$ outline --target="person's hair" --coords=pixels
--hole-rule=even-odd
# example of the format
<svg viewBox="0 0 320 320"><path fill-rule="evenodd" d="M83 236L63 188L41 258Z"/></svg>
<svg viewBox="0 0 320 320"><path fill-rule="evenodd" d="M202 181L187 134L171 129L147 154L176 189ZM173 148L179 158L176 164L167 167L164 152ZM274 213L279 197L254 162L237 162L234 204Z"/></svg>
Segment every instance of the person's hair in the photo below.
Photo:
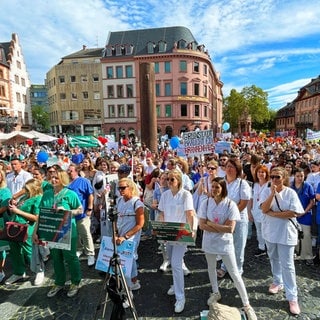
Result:
<svg viewBox="0 0 320 320"><path fill-rule="evenodd" d="M261 157L255 154L253 154L252 156L251 154L250 164L254 165L258 165L261 161Z"/></svg>
<svg viewBox="0 0 320 320"><path fill-rule="evenodd" d="M0 188L3 188L7 186L6 177L6 172L4 170L0 170L0 175L2 176L2 180L0 184Z"/></svg>
<svg viewBox="0 0 320 320"><path fill-rule="evenodd" d="M112 166L113 167L116 167L118 169L120 165L120 163L116 161L111 161L110 164L110 170Z"/></svg>
<svg viewBox="0 0 320 320"><path fill-rule="evenodd" d="M255 169L253 177L255 183L256 181L257 183L258 179L257 175L259 170L261 170L265 172L266 174L266 179L268 182L269 178L269 171L268 167L262 164L259 164Z"/></svg>
<svg viewBox="0 0 320 320"><path fill-rule="evenodd" d="M171 158L166 162L169 163L173 166L176 166L176 160L173 158Z"/></svg>
<svg viewBox="0 0 320 320"><path fill-rule="evenodd" d="M41 176L45 176L46 174L46 170L42 167L36 167L32 170L36 171L40 171L39 172Z"/></svg>
<svg viewBox="0 0 320 320"><path fill-rule="evenodd" d="M188 173L189 171L189 166L187 162L187 161L182 158L178 158L177 162L181 167L181 171L184 173Z"/></svg>
<svg viewBox="0 0 320 320"><path fill-rule="evenodd" d="M280 167L275 167L273 168L272 168L270 172L270 176L271 176L273 172L280 172L282 174L283 178L283 185L287 186L288 187L290 185L288 173L285 169L286 168Z"/></svg>
<svg viewBox="0 0 320 320"><path fill-rule="evenodd" d="M59 171L58 170L57 175L61 183L64 187L68 185L69 185L70 181L68 173L64 171Z"/></svg>
<svg viewBox="0 0 320 320"><path fill-rule="evenodd" d="M213 166L217 168L219 167L219 165L217 161L213 159L211 160L208 162L207 162L206 166L208 167L212 165Z"/></svg>
<svg viewBox="0 0 320 320"><path fill-rule="evenodd" d="M174 169L168 172L168 178L173 178L177 179L178 183L178 189L181 190L182 188L182 175L180 171L176 169Z"/></svg>
<svg viewBox="0 0 320 320"><path fill-rule="evenodd" d="M139 192L137 186L133 180L129 178L125 177L127 178L121 178L119 181L119 185L121 182L125 182L131 190L132 192L132 196L139 196Z"/></svg>
<svg viewBox="0 0 320 320"><path fill-rule="evenodd" d="M242 176L242 166L240 160L239 160L235 158L229 158L226 162L226 167L229 163L230 164L236 168L236 177L238 178Z"/></svg>
<svg viewBox="0 0 320 320"><path fill-rule="evenodd" d="M212 184L214 183L218 183L221 187L222 188L221 195L221 196L223 199L227 197L228 194L226 182L224 178L220 177L217 177L212 180Z"/></svg>
<svg viewBox="0 0 320 320"><path fill-rule="evenodd" d="M160 174L160 172L161 172L159 168L155 168L151 173L151 178L158 178Z"/></svg>
<svg viewBox="0 0 320 320"><path fill-rule="evenodd" d="M89 157L85 157L82 162L82 165L84 161L88 161L89 163L89 171L91 171L95 170L95 167L93 162L91 158Z"/></svg>
<svg viewBox="0 0 320 320"><path fill-rule="evenodd" d="M27 192L28 193L30 198L31 198L38 195L42 195L43 191L42 188L42 184L39 180L32 178L34 179L31 179L26 182L24 187Z"/></svg>
<svg viewBox="0 0 320 320"><path fill-rule="evenodd" d="M303 168L299 167L297 168L295 168L294 172L294 176L296 173L301 173L305 174L305 170Z"/></svg>

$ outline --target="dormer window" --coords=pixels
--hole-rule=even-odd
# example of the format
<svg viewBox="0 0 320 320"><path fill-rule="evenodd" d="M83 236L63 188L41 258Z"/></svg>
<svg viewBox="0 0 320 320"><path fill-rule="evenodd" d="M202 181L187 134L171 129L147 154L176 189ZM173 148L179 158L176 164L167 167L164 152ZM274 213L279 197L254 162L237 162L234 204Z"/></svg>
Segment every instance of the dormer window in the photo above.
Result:
<svg viewBox="0 0 320 320"><path fill-rule="evenodd" d="M179 39L178 45L179 49L186 49L186 46L187 44L185 40L181 39L180 41Z"/></svg>
<svg viewBox="0 0 320 320"><path fill-rule="evenodd" d="M132 44L128 45L130 44L126 44L125 47L125 54L128 55L132 55L133 53L133 46Z"/></svg>
<svg viewBox="0 0 320 320"><path fill-rule="evenodd" d="M122 51L123 47L122 45L116 45L116 49L115 47L116 51L116 56L118 56L122 55Z"/></svg>
<svg viewBox="0 0 320 320"><path fill-rule="evenodd" d="M105 49L105 56L109 57L112 56L114 48L111 46L107 46Z"/></svg>
<svg viewBox="0 0 320 320"><path fill-rule="evenodd" d="M155 44L152 42L148 42L147 45L147 53L150 54L154 53Z"/></svg>
<svg viewBox="0 0 320 320"><path fill-rule="evenodd" d="M158 44L159 46L159 52L166 52L167 44L166 42L161 40L161 42L160 40Z"/></svg>

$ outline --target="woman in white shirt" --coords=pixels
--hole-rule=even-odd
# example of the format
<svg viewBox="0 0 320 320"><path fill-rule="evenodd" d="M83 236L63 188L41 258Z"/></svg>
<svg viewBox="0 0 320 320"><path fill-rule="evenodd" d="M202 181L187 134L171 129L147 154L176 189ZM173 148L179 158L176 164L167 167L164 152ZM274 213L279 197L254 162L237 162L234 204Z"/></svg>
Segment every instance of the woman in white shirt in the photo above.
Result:
<svg viewBox="0 0 320 320"><path fill-rule="evenodd" d="M162 193L158 207L159 213L158 217L159 221L170 222L188 223L193 231L194 208L192 196L190 192L183 189L182 173L175 169L168 172L168 180L169 190ZM168 291L168 295L175 295L176 300L175 307L175 313L181 313L184 309L185 303L184 280L184 274L182 266L183 262L183 258L187 248L187 244L177 243L167 243L167 251L169 260L172 267L173 280L173 284Z"/></svg>
<svg viewBox="0 0 320 320"><path fill-rule="evenodd" d="M276 167L270 171L271 186L262 193L260 201L262 211L264 215L262 222L262 235L266 242L267 250L270 261L273 278L273 282L269 287L269 293L276 294L285 288L286 298L289 302L290 312L295 315L300 314L300 308L298 302L298 298L295 269L294 260L294 251L298 240L297 225L296 217L300 215L304 214L304 210L296 192L289 187L289 181L287 172L284 168Z"/></svg>
<svg viewBox="0 0 320 320"><path fill-rule="evenodd" d="M198 213L200 230L203 230L202 249L205 253L208 266L208 273L213 292L207 302L210 305L215 302L219 301L221 297L218 286L216 267L216 256L220 255L238 291L243 303L245 311L249 320L253 320L257 318L253 309L250 305L246 289L237 266L233 241L233 234L236 224L240 219L240 213L236 203L227 197L228 193L227 189L226 182L223 178L218 177L213 179L211 191L208 199L201 203Z"/></svg>

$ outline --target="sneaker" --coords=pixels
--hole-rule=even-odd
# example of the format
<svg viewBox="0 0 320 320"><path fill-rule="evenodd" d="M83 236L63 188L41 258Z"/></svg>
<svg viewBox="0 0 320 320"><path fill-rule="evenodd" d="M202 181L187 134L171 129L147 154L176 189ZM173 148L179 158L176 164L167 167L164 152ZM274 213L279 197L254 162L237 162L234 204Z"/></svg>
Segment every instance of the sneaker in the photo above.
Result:
<svg viewBox="0 0 320 320"><path fill-rule="evenodd" d="M167 292L167 295L171 295L169 296L175 295L174 287L172 284Z"/></svg>
<svg viewBox="0 0 320 320"><path fill-rule="evenodd" d="M130 288L132 291L139 290L141 287L140 281L138 279L136 282L132 283L131 287Z"/></svg>
<svg viewBox="0 0 320 320"><path fill-rule="evenodd" d="M186 276L190 275L191 272L190 271L185 264L183 260L182 267L183 270L184 276Z"/></svg>
<svg viewBox="0 0 320 320"><path fill-rule="evenodd" d="M63 289L63 286L54 285L47 294L47 297L52 298L50 297L54 297L57 293Z"/></svg>
<svg viewBox="0 0 320 320"><path fill-rule="evenodd" d="M207 305L209 306L213 303L217 302L221 300L221 296L220 292L216 292L218 293L211 293L209 299L207 301Z"/></svg>
<svg viewBox="0 0 320 320"><path fill-rule="evenodd" d="M16 282L25 278L26 278L25 272L23 275L16 275L14 274L8 278L5 282L6 285L12 284Z"/></svg>
<svg viewBox="0 0 320 320"><path fill-rule="evenodd" d="M93 266L95 263L95 257L91 255L87 257L89 258L88 259L87 263L89 267Z"/></svg>
<svg viewBox="0 0 320 320"><path fill-rule="evenodd" d="M36 278L35 276L34 284L35 286L39 286L42 285L43 281L44 283L44 272L39 272L37 273L36 274Z"/></svg>
<svg viewBox="0 0 320 320"><path fill-rule="evenodd" d="M244 307L245 314L246 312L247 320L257 320L257 317L253 308L249 305L250 306Z"/></svg>
<svg viewBox="0 0 320 320"><path fill-rule="evenodd" d="M289 308L291 313L295 315L299 315L301 311L300 312L300 308L299 305L297 301L289 301Z"/></svg>
<svg viewBox="0 0 320 320"><path fill-rule="evenodd" d="M282 284L278 285L274 284L271 284L269 287L269 293L273 294L277 294L279 291L283 290L283 286Z"/></svg>
<svg viewBox="0 0 320 320"><path fill-rule="evenodd" d="M0 283L4 280L5 276L5 274L2 270L2 272L0 272Z"/></svg>
<svg viewBox="0 0 320 320"><path fill-rule="evenodd" d="M159 268L159 270L164 271L162 272L166 272L168 268L168 267L170 264L168 260L165 260Z"/></svg>
<svg viewBox="0 0 320 320"><path fill-rule="evenodd" d="M67 296L70 297L74 297L78 292L80 288L80 286L75 284L71 284L69 289L67 293Z"/></svg>
<svg viewBox="0 0 320 320"><path fill-rule="evenodd" d="M257 249L254 254L255 257L259 257L265 255L266 255L266 250Z"/></svg>
<svg viewBox="0 0 320 320"><path fill-rule="evenodd" d="M123 308L127 309L128 308L130 307L130 303L127 297L126 296L122 304ZM132 300L133 298L133 294L131 290L129 290L129 293Z"/></svg>
<svg viewBox="0 0 320 320"><path fill-rule="evenodd" d="M80 257L81 256L83 252L81 251L77 251L76 254L79 259Z"/></svg>
<svg viewBox="0 0 320 320"><path fill-rule="evenodd" d="M174 312L177 313L181 313L184 309L185 303L185 299L181 299L183 300L177 300L175 304L175 307Z"/></svg>

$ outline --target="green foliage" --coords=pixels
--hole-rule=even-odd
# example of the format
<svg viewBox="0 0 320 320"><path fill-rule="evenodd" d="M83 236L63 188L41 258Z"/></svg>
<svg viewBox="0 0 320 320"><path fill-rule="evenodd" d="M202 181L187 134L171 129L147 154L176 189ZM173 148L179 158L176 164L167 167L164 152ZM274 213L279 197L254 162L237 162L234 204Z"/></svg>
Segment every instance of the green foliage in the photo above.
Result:
<svg viewBox="0 0 320 320"><path fill-rule="evenodd" d="M36 105L37 106L32 106L32 115L35 126L35 129L41 132L49 132L50 127L49 114L44 110L42 106Z"/></svg>
<svg viewBox="0 0 320 320"><path fill-rule="evenodd" d="M250 87L244 87L239 93L234 89L231 90L229 96L225 98L224 103L225 107L223 113L223 122L229 122L231 127L231 131L234 132L238 129L238 121L241 116L246 112L251 116L252 124L252 129L259 130L268 128L275 116L268 107L268 94L261 89L253 85Z"/></svg>

